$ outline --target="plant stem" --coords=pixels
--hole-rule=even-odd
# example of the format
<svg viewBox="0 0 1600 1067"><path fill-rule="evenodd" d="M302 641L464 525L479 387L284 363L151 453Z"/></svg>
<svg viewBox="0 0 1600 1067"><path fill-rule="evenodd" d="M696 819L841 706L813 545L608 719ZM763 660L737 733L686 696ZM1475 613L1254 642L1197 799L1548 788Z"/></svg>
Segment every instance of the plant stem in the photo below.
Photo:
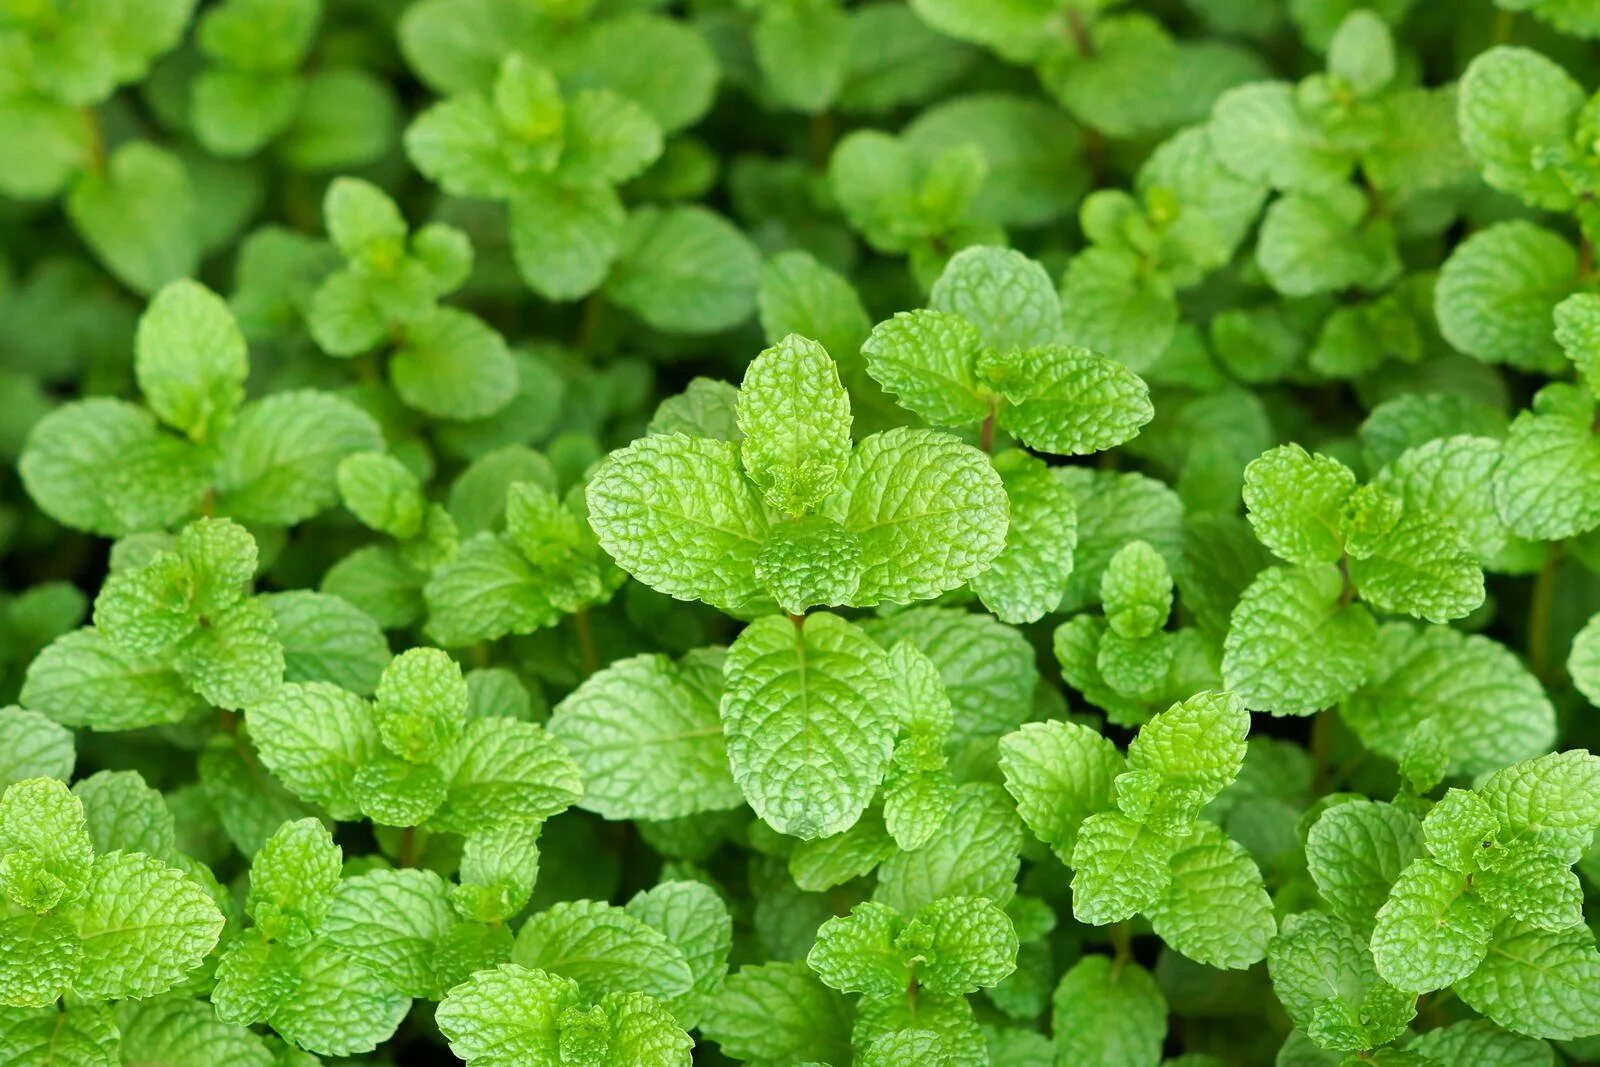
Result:
<svg viewBox="0 0 1600 1067"><path fill-rule="evenodd" d="M1095 49L1082 15L1081 11L1074 7L1065 11L1073 45L1079 56L1086 59L1095 57Z"/></svg>
<svg viewBox="0 0 1600 1067"><path fill-rule="evenodd" d="M397 860L397 864L403 868L410 868L416 866L417 852L417 833L415 827L407 827L402 830Z"/></svg>
<svg viewBox="0 0 1600 1067"><path fill-rule="evenodd" d="M1496 45L1505 44L1511 40L1515 22L1515 11L1508 8L1500 8L1497 12L1491 35L1491 42Z"/></svg>
<svg viewBox="0 0 1600 1067"><path fill-rule="evenodd" d="M1326 708L1319 711L1313 716L1309 748L1314 770L1314 789L1319 793L1324 791L1329 775L1328 759L1330 754L1332 727L1332 710Z"/></svg>
<svg viewBox="0 0 1600 1067"><path fill-rule="evenodd" d="M1552 666L1549 646L1551 618L1562 551L1561 542L1551 542L1548 547L1544 564L1535 581L1530 602L1527 626L1527 657L1530 667L1536 678L1546 685L1551 681Z"/></svg>
<svg viewBox="0 0 1600 1067"><path fill-rule="evenodd" d="M980 428L980 449L987 454L992 452L994 432L997 414L997 403L992 398L989 402L989 410Z"/></svg>
<svg viewBox="0 0 1600 1067"><path fill-rule="evenodd" d="M1132 959L1131 942L1132 938L1131 929L1126 921L1112 923L1107 929L1108 937L1114 950L1113 975L1119 973L1125 964Z"/></svg>
<svg viewBox="0 0 1600 1067"><path fill-rule="evenodd" d="M103 173L106 163L106 152L103 133L97 114L93 107L86 106L80 109L80 115L85 132L88 151L87 167L93 173L98 174Z"/></svg>
<svg viewBox="0 0 1600 1067"><path fill-rule="evenodd" d="M578 333L574 345L582 353L591 355L597 342L604 313L604 298L600 289L595 289L584 301Z"/></svg>
<svg viewBox="0 0 1600 1067"><path fill-rule="evenodd" d="M601 667L593 635L587 608L579 608L572 616L579 647L581 660L585 676L593 675Z"/></svg>
<svg viewBox="0 0 1600 1067"><path fill-rule="evenodd" d="M809 143L810 159L814 169L821 170L826 168L832 153L835 141L834 125L831 113L825 110L816 113L811 116L809 127Z"/></svg>

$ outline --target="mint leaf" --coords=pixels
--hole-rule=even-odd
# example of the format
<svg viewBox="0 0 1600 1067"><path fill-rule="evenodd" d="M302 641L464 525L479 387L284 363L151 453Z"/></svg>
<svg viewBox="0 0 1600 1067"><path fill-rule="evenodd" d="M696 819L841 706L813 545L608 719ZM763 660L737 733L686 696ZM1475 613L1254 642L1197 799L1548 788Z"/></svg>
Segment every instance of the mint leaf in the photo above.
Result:
<svg viewBox="0 0 1600 1067"><path fill-rule="evenodd" d="M887 666L883 651L855 626L830 614L815 614L794 622L777 615L752 622L730 648L725 668L726 685L721 710L732 774L757 814L780 832L806 839L830 836L846 829L863 813L882 777L890 754L893 734L886 704Z"/></svg>
<svg viewBox="0 0 1600 1067"><path fill-rule="evenodd" d="M591 677L557 706L549 722L551 732L568 749L580 772L585 792L578 805L611 818L674 818L737 806L744 798L729 773L719 707L723 691L722 665L711 655L694 655L676 664L662 655L645 655L617 662Z"/></svg>

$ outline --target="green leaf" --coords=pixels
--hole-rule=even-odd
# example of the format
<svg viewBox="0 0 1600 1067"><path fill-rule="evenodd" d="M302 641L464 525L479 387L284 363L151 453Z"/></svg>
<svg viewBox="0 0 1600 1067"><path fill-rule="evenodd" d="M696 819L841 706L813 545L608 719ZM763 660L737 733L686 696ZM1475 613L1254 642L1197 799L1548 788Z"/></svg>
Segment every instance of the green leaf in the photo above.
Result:
<svg viewBox="0 0 1600 1067"><path fill-rule="evenodd" d="M1593 933L1585 926L1553 934L1507 919L1496 928L1488 956L1472 974L1457 982L1455 987L1463 1002L1506 1028L1533 1037L1561 1040L1589 1036L1600 1030L1600 954L1596 951Z"/></svg>
<svg viewBox="0 0 1600 1067"><path fill-rule="evenodd" d="M1555 338L1567 356L1577 367L1580 378L1592 393L1600 395L1600 296L1589 293L1580 293L1569 297L1556 306L1554 313Z"/></svg>
<svg viewBox="0 0 1600 1067"><path fill-rule="evenodd" d="M1101 579L1101 598L1107 623L1114 632L1129 639L1145 637L1162 629L1166 623L1172 607L1172 578L1165 560L1147 541L1131 541L1112 557Z"/></svg>
<svg viewBox="0 0 1600 1067"><path fill-rule="evenodd" d="M779 832L806 839L830 836L849 828L865 810L883 776L892 748L893 724L887 702L887 668L883 651L855 626L823 612L793 624L783 616L769 616L749 625L729 649L721 711L733 777L758 815Z"/></svg>
<svg viewBox="0 0 1600 1067"><path fill-rule="evenodd" d="M968 207L972 217L1001 226L1032 227L1052 223L1072 212L1087 185L1080 180L1085 141L1081 129L1057 108L1033 97L1007 92L979 92L950 98L925 109L901 133L912 151L931 157L955 145L972 144L980 148L987 165L985 180ZM894 26L894 39L880 38L861 28L872 22L890 22L883 10L857 10L853 19L860 33L871 38L873 49L912 44L911 27ZM845 94L848 100L862 83L853 79ZM925 58L925 68L932 74L937 70L932 55ZM884 75L910 72L905 69L876 71ZM964 51L952 50L951 60L963 58ZM947 39L933 38L945 47L951 45Z"/></svg>
<svg viewBox="0 0 1600 1067"><path fill-rule="evenodd" d="M1379 630L1378 651L1369 679L1340 705L1340 714L1365 746L1392 759L1399 759L1411 734L1421 723L1432 720L1448 740L1449 773L1483 774L1501 767L1508 760L1526 759L1550 749L1555 739L1555 711L1542 687L1513 652L1483 635L1466 635L1452 628L1389 622Z"/></svg>
<svg viewBox="0 0 1600 1067"><path fill-rule="evenodd" d="M1477 558L1490 570L1514 569L1528 553L1528 546L1509 531L1501 520L1494 503L1493 476L1502 454L1502 443L1494 438L1461 434L1435 438L1408 449L1381 471L1373 483L1399 499L1406 508L1448 517Z"/></svg>
<svg viewBox="0 0 1600 1067"><path fill-rule="evenodd" d="M989 402L980 394L974 364L984 342L977 327L957 314L921 309L899 313L875 326L862 347L869 374L902 405L937 426L960 427L981 421L989 411Z"/></svg>
<svg viewBox="0 0 1600 1067"><path fill-rule="evenodd" d="M451 308L438 308L430 315L405 327L404 342L390 357L390 379L401 400L414 409L435 418L465 420L486 418L505 408L517 394L517 367L501 335L476 316Z"/></svg>
<svg viewBox="0 0 1600 1067"><path fill-rule="evenodd" d="M0 921L0 944L6 951L0 966L0 977L4 982L3 1004L13 1007L50 1007L68 991L81 966L82 951L73 923L58 915L48 914L38 915L24 912Z"/></svg>
<svg viewBox="0 0 1600 1067"><path fill-rule="evenodd" d="M224 924L223 916L207 892L178 871L139 853L113 852L95 859L80 909L73 917L84 956L72 988L78 995L91 999L120 999L147 997L166 991L197 967L216 945Z"/></svg>
<svg viewBox="0 0 1600 1067"><path fill-rule="evenodd" d="M902 612L867 624L868 633L886 649L906 640L933 661L954 711L952 731L957 739L996 738L1018 727L1030 717L1038 676L1033 649L1017 630L984 615L950 608L922 608Z"/></svg>
<svg viewBox="0 0 1600 1067"><path fill-rule="evenodd" d="M1406 513L1372 547L1372 554L1350 560L1349 575L1364 601L1381 610L1401 612L1439 623L1466 616L1484 602L1483 573L1476 559L1451 521L1424 511Z"/></svg>
<svg viewBox="0 0 1600 1067"><path fill-rule="evenodd" d="M1280 715L1308 715L1350 696L1371 676L1379 653L1378 628L1370 613L1363 606L1343 602L1344 578L1333 564L1321 564L1308 567L1272 567L1260 573L1245 591L1234 609L1224 646L1222 673L1228 687L1238 693L1247 707Z"/></svg>
<svg viewBox="0 0 1600 1067"><path fill-rule="evenodd" d="M1251 462L1245 471L1243 493L1249 519L1258 539L1278 556L1295 564L1335 563L1345 551L1340 519L1345 503L1357 487L1356 475L1334 457L1308 453L1298 445L1291 444L1272 449Z"/></svg>
<svg viewBox="0 0 1600 1067"><path fill-rule="evenodd" d="M891 997L903 993L910 979L908 963L895 940L903 924L899 913L888 905L865 900L854 907L848 915L831 918L819 928L815 942L806 957L806 963L826 985L845 993L863 993L870 997Z"/></svg>
<svg viewBox="0 0 1600 1067"><path fill-rule="evenodd" d="M578 805L613 820L675 818L739 806L744 797L728 771L727 748L719 713L723 686L720 662L712 656L695 654L679 663L655 653L620 660L591 676L555 708L548 727L567 749L579 769L585 792Z"/></svg>
<svg viewBox="0 0 1600 1067"><path fill-rule="evenodd" d="M1481 872L1475 881L1475 889L1487 904L1508 916L1542 930L1557 932L1577 927L1583 924L1583 889L1578 877L1570 868L1564 857L1555 856L1537 849L1514 844L1507 848L1504 856L1497 857L1498 869Z"/></svg>
<svg viewBox="0 0 1600 1067"><path fill-rule="evenodd" d="M251 71L208 68L196 75L190 90L190 117L196 139L209 151L220 157L242 157L252 155L283 133L293 121L301 101L302 83L294 74L277 71Z"/></svg>
<svg viewBox="0 0 1600 1067"><path fill-rule="evenodd" d="M1365 934L1370 933L1375 915L1387 900L1394 883L1409 864L1425 855L1421 825L1413 815L1394 805L1360 799L1350 799L1330 807L1310 826L1305 845L1307 867L1320 893L1332 911L1352 929Z"/></svg>
<svg viewBox="0 0 1600 1067"><path fill-rule="evenodd" d="M1249 853L1210 822L1197 822L1195 833L1178 845L1170 861L1171 881L1166 892L1149 911L1154 931L1169 945L1192 960L1219 969L1245 969L1258 962L1266 955L1268 943L1276 930L1273 907L1256 864Z"/></svg>
<svg viewBox="0 0 1600 1067"><path fill-rule="evenodd" d="M1354 186L1340 185L1316 194L1290 194L1273 202L1263 220L1257 244L1257 263L1275 290L1287 296L1303 297L1360 287L1370 290L1380 289L1398 275L1401 269L1393 224L1383 218L1371 218L1365 195Z"/></svg>
<svg viewBox="0 0 1600 1067"><path fill-rule="evenodd" d="M284 681L291 682L327 681L356 693L371 694L391 658L387 641L374 620L342 599L327 594L300 590L261 596L261 600L271 612L276 625L276 634L284 649Z"/></svg>
<svg viewBox="0 0 1600 1067"><path fill-rule="evenodd" d="M1086 955L1063 976L1053 995L1052 1021L1058 1063L1114 1063L1131 1067L1157 1067L1167 1030L1167 1004L1153 977L1135 961L1113 961L1104 955Z"/></svg>
<svg viewBox="0 0 1600 1067"><path fill-rule="evenodd" d="M199 266L200 250L196 237L195 204L189 178L180 159L148 142L134 141L122 145L111 156L103 173L89 172L80 178L67 197L66 210L74 225L107 269L120 281L138 293L151 293L171 281L193 274Z"/></svg>
<svg viewBox="0 0 1600 1067"><path fill-rule="evenodd" d="M834 101L845 80L850 51L849 18L839 5L823 0L794 0L761 6L750 37L765 89L783 107L809 113L825 111Z"/></svg>
<svg viewBox="0 0 1600 1067"><path fill-rule="evenodd" d="M524 1064L559 1064L558 1028L564 1011L579 1004L578 985L567 977L510 964L474 973L467 981L448 992L437 1011L438 1026L448 1040L452 1052L473 1067L512 1067Z"/></svg>
<svg viewBox="0 0 1600 1067"><path fill-rule="evenodd" d="M119 1067L121 1060L118 1055L119 1035L115 1012L109 1005L82 1004L63 1011L53 1005L31 1010L0 1009L0 1054L18 1063L36 1063L50 1067Z"/></svg>
<svg viewBox="0 0 1600 1067"><path fill-rule="evenodd" d="M75 783L73 791L83 805L86 823L96 854L102 854L119 849L147 854L155 858L165 860L173 858L175 851L175 823L162 794L149 786L137 771L100 771Z"/></svg>
<svg viewBox="0 0 1600 1067"><path fill-rule="evenodd" d="M705 207L643 208L629 216L614 269L606 283L606 295L656 329L671 333L699 334L716 332L736 326L754 311L761 255L745 235L723 218Z"/></svg>
<svg viewBox="0 0 1600 1067"><path fill-rule="evenodd" d="M568 105L564 134L566 138L557 173L560 180L577 184L619 183L639 175L663 152L661 131L647 109L619 93L604 89L587 89L574 94Z"/></svg>
<svg viewBox="0 0 1600 1067"><path fill-rule="evenodd" d="M1115 808L1115 779L1126 768L1122 756L1111 741L1088 726L1070 722L1030 723L1000 740L999 763L1007 789L1016 800L1017 812L1035 835L1053 848L1065 863L1071 860L1079 826L1086 817Z"/></svg>
<svg viewBox="0 0 1600 1067"><path fill-rule="evenodd" d="M1401 990L1421 992L1442 988L1469 976L1483 960L1489 944L1494 918L1492 911L1471 893L1469 877L1431 860L1419 859L1407 866L1396 881L1389 898L1377 914L1371 945L1379 975Z"/></svg>
<svg viewBox="0 0 1600 1067"><path fill-rule="evenodd" d="M1187 822L1236 778L1245 756L1250 718L1239 698L1232 693L1204 692L1173 706L1149 719L1129 746L1127 758L1128 776L1118 782L1119 804L1128 815L1185 833ZM1128 780L1153 784L1157 797L1154 807L1129 805Z"/></svg>
<svg viewBox="0 0 1600 1067"><path fill-rule="evenodd" d="M1018 935L1008 914L988 900L963 897L944 897L929 903L916 914L899 937L903 951L912 949L929 957L918 964L918 984L936 994L960 996L998 985L1017 968Z"/></svg>
<svg viewBox="0 0 1600 1067"><path fill-rule="evenodd" d="M245 406L220 437L217 482L219 511L242 522L290 525L301 522L337 501L337 467L349 454L382 449L382 434L369 415L340 398L314 391L281 392Z"/></svg>
<svg viewBox="0 0 1600 1067"><path fill-rule="evenodd" d="M137 1003L122 1016L120 1052L127 1063L162 1063L171 1067L200 1067L221 1058L240 1067L272 1067L278 1063L264 1038L242 1027L222 1021L208 1002L198 1000L174 997Z"/></svg>
<svg viewBox="0 0 1600 1067"><path fill-rule="evenodd" d="M1153 368L1173 339L1180 314L1171 282L1139 255L1116 248L1091 246L1072 258L1061 280L1064 332L1072 342L1108 354L1141 374Z"/></svg>
<svg viewBox="0 0 1600 1067"><path fill-rule="evenodd" d="M611 453L597 469L586 490L590 523L602 547L630 574L643 583L678 599L699 599L733 613L758 604L764 595L755 579L753 561L767 533L767 519L757 491L743 476L737 447L727 442L672 434L640 438L626 448Z"/></svg>
<svg viewBox="0 0 1600 1067"><path fill-rule="evenodd" d="M44 778L70 779L76 760L73 734L38 711L12 706L0 708L0 790L28 778Z"/></svg>
<svg viewBox="0 0 1600 1067"><path fill-rule="evenodd" d="M1459 351L1488 363L1503 363L1522 370L1556 372L1564 362L1552 335L1552 309L1577 288L1577 254L1563 237L1530 222L1520 220L1496 224L1473 234L1454 248L1441 270L1434 294L1441 333Z"/></svg>
<svg viewBox="0 0 1600 1067"><path fill-rule="evenodd" d="M341 501L365 526L400 539L412 538L421 532L427 505L419 479L398 458L381 452L364 452L349 455L339 465L337 477Z"/></svg>
<svg viewBox="0 0 1600 1067"><path fill-rule="evenodd" d="M510 961L525 967L537 968L574 980L589 998L609 992L639 991L663 999L680 995L692 989L694 978L682 951L670 942L664 934L616 906L597 901L569 901L556 904L530 918L518 933Z"/></svg>
<svg viewBox="0 0 1600 1067"><path fill-rule="evenodd" d="M1548 165L1566 153L1587 94L1559 65L1539 53L1522 47L1498 46L1475 57L1461 78L1459 110L1462 140L1491 186L1513 194L1532 206L1561 210L1571 207L1573 196L1563 181L1560 167Z"/></svg>
<svg viewBox="0 0 1600 1067"><path fill-rule="evenodd" d="M615 191L607 187L560 188L549 183L529 183L510 204L509 219L511 243L516 265L524 281L538 294L552 301L570 301L591 293L604 282L623 246L627 214Z"/></svg>
<svg viewBox="0 0 1600 1067"><path fill-rule="evenodd" d="M197 510L212 478L204 453L160 431L155 419L134 404L107 398L95 398L65 405L42 418L34 427L17 468L25 486L42 511L63 524L109 537L172 526Z"/></svg>
<svg viewBox="0 0 1600 1067"><path fill-rule="evenodd" d="M1010 507L1005 547L988 568L968 583L987 608L1002 621L1013 624L1035 622L1059 606L1072 571L1077 533L1077 512L1071 493L1043 462L1015 448L993 458L995 468L1000 474Z"/></svg>
<svg viewBox="0 0 1600 1067"><path fill-rule="evenodd" d="M718 1045L724 1054L742 1060L764 1060L776 1063L813 1061L819 1055L831 1060L850 1057L851 1005L844 996L825 986L802 961L746 966L730 975L722 991L711 1001L701 1029L705 1037Z"/></svg>
<svg viewBox="0 0 1600 1067"><path fill-rule="evenodd" d="M392 150L396 142L399 122L399 108L392 89L370 72L347 67L315 71L308 76L295 120L276 145L277 151L289 165L303 171L322 172L365 167L378 162Z"/></svg>
<svg viewBox="0 0 1600 1067"><path fill-rule="evenodd" d="M355 818L360 806L355 788L356 770L379 758L382 748L376 723L364 702L352 693L326 682L299 683L287 682L270 699L249 705L245 713L252 737L268 770L295 794L323 806L336 818Z"/></svg>
<svg viewBox="0 0 1600 1067"><path fill-rule="evenodd" d="M245 908L257 927L270 938L296 944L309 940L322 926L339 886L343 855L324 826L316 819L304 819L282 825L252 858L249 895Z"/></svg>
<svg viewBox="0 0 1600 1067"><path fill-rule="evenodd" d="M1342 21L1328 45L1327 56L1329 73L1340 80L1359 96L1370 96L1385 87L1394 78L1396 61L1392 36L1387 24L1378 16L1368 11L1356 11Z"/></svg>
<svg viewBox="0 0 1600 1067"><path fill-rule="evenodd" d="M291 970L289 980L294 993L274 1006L269 1021L280 1036L301 1048L330 1056L341 1056L370 1051L392 1036L409 1008L409 999L397 993L384 975L364 965L326 940L316 940L291 950L281 964Z"/></svg>
<svg viewBox="0 0 1600 1067"><path fill-rule="evenodd" d="M1344 923L1321 912L1306 912L1287 917L1268 947L1268 966L1275 994L1298 1029L1309 1031L1322 1047L1360 1051L1395 1038L1414 1014L1415 997L1399 994L1378 977L1365 941ZM1381 1026L1374 1014L1362 1012L1376 1003L1394 1002L1399 1017L1397 1026ZM1341 1015L1355 1024L1340 1029L1351 1032L1334 1032L1327 1022L1341 1020Z"/></svg>
<svg viewBox="0 0 1600 1067"><path fill-rule="evenodd" d="M1600 705L1600 620L1600 616L1592 616L1574 637L1567 662L1567 670L1577 688L1591 704Z"/></svg>
<svg viewBox="0 0 1600 1067"><path fill-rule="evenodd" d="M1000 410L998 424L1031 448L1060 455L1085 454L1112 448L1134 438L1155 413L1144 381L1114 359L1076 346L1050 345L1024 351L1006 366L1000 388L1010 403Z"/></svg>
<svg viewBox="0 0 1600 1067"><path fill-rule="evenodd" d="M850 603L856 596L862 576L861 544L858 538L833 520L823 516L811 515L774 525L754 562L756 576L776 603L788 613L798 615L815 606L828 606Z"/></svg>
<svg viewBox="0 0 1600 1067"><path fill-rule="evenodd" d="M196 283L186 281L170 283L157 294L139 323L134 366L139 385L153 412L166 423L200 442L212 437L244 399L243 385L249 369L245 340L226 305L211 291Z"/></svg>
<svg viewBox="0 0 1600 1067"><path fill-rule="evenodd" d="M1535 395L1531 408L1518 413L1503 448L1501 461L1494 474L1494 501L1500 517L1515 534L1537 540L1557 540L1580 534L1600 525L1600 509L1593 494L1600 485L1600 438L1593 429L1596 406L1590 395L1567 383L1553 383Z"/></svg>
<svg viewBox="0 0 1600 1067"><path fill-rule="evenodd" d="M819 343L791 334L757 356L745 371L736 411L739 428L743 435L739 453L745 470L773 508L789 514L801 514L816 506L838 484L850 456L850 403L832 359Z"/></svg>
<svg viewBox="0 0 1600 1067"><path fill-rule="evenodd" d="M58 101L23 95L8 96L0 104L0 137L15 147L15 163L0 179L0 188L7 196L23 199L36 199L56 196L76 172L90 165L92 154L89 132L76 109Z"/></svg>
<svg viewBox="0 0 1600 1067"><path fill-rule="evenodd" d="M21 698L26 705L42 712L66 726L84 726L98 730L125 730L179 721L202 705L173 669L162 662L124 652L107 641L94 628L84 628L67 633L50 644L30 663Z"/></svg>
<svg viewBox="0 0 1600 1067"><path fill-rule="evenodd" d="M960 585L983 571L1004 547L1004 518L1009 507L1000 476L980 452L948 435L929 430L897 428L867 437L853 451L837 492L825 503L824 511L860 541L863 572L853 603L867 607L885 601L901 603L930 598Z"/></svg>
<svg viewBox="0 0 1600 1067"><path fill-rule="evenodd" d="M413 996L435 997L455 977L452 934L461 928L449 902L448 888L444 880L430 870L376 870L339 882L331 896L322 928L328 939L383 974L398 991Z"/></svg>
<svg viewBox="0 0 1600 1067"><path fill-rule="evenodd" d="M1002 906L1013 897L1025 832L1011 800L997 785L968 783L959 787L950 811L933 835L918 850L897 852L881 865L874 899L894 907L903 914L912 914L942 896L982 897Z"/></svg>
<svg viewBox="0 0 1600 1067"><path fill-rule="evenodd" d="M672 1012L685 1027L694 1027L712 998L723 986L727 971L727 959L733 940L732 920L727 906L715 890L701 881L667 881L634 896L625 906L629 914L664 934L683 954L695 981L690 992L669 1002Z"/></svg>
<svg viewBox="0 0 1600 1067"><path fill-rule="evenodd" d="M1512 839L1553 852L1573 862L1584 852L1600 822L1600 759L1586 750L1576 749L1538 756L1507 767L1490 776L1478 791L1501 822L1502 830Z"/></svg>
<svg viewBox="0 0 1600 1067"><path fill-rule="evenodd" d="M1332 187L1348 174L1352 160L1326 140L1316 122L1301 113L1293 86L1285 82L1257 82L1229 90L1216 101L1208 128L1213 149L1227 169L1280 190L1308 191Z"/></svg>
<svg viewBox="0 0 1600 1067"><path fill-rule="evenodd" d="M768 342L775 344L792 333L816 340L824 349L849 363L860 349L873 325L851 283L807 252L792 249L768 258L762 265L756 303L762 330Z"/></svg>
<svg viewBox="0 0 1600 1067"><path fill-rule="evenodd" d="M1125 920L1156 905L1167 892L1171 879L1169 864L1176 842L1120 812L1105 812L1089 816L1080 826L1071 862L1075 870L1072 882L1074 916L1081 922L1097 926Z"/></svg>
<svg viewBox="0 0 1600 1067"><path fill-rule="evenodd" d="M565 810L579 800L583 791L578 769L559 742L540 725L499 718L469 720L458 743L441 759L439 768L444 777L445 793L442 804L429 824L454 833L466 833L511 822L541 820Z"/></svg>
<svg viewBox="0 0 1600 1067"><path fill-rule="evenodd" d="M92 878L93 849L81 802L58 779L32 778L8 786L0 800L0 893L27 910L45 912L80 899Z"/></svg>
<svg viewBox="0 0 1600 1067"><path fill-rule="evenodd" d="M1530 1067L1545 1067L1554 1062L1552 1050L1542 1040L1503 1030L1486 1020L1472 1019L1450 1024L1423 1034L1410 1046L1411 1050L1443 1063L1457 1062L1485 1067L1510 1067L1524 1063Z"/></svg>
<svg viewBox="0 0 1600 1067"><path fill-rule="evenodd" d="M1002 353L1053 345L1063 340L1061 306L1053 282L1041 264L1014 250L989 246L973 246L953 255L931 290L928 306L935 311L956 315L977 327L984 348Z"/></svg>
<svg viewBox="0 0 1600 1067"><path fill-rule="evenodd" d="M378 683L373 711L381 741L392 752L413 763L437 762L459 741L467 717L468 689L458 664L443 651L427 648L412 648L392 659Z"/></svg>

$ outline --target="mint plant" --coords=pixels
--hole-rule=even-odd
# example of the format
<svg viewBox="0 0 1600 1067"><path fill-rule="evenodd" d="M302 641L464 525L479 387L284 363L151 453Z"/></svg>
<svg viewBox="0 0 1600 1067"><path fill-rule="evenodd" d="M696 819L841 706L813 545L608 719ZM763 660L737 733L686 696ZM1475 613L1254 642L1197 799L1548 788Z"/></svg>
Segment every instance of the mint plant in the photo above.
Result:
<svg viewBox="0 0 1600 1067"><path fill-rule="evenodd" d="M0 713L0 1064L51 1067L462 1063L479 1067L1079 1067L1544 1067L1600 1061L1600 960L1590 923L1600 872L1600 579L1600 285L1595 284L1597 20L1589 0L1165 2L1078 0L412 0L396 5L289 0L9 0L0 13Z"/></svg>

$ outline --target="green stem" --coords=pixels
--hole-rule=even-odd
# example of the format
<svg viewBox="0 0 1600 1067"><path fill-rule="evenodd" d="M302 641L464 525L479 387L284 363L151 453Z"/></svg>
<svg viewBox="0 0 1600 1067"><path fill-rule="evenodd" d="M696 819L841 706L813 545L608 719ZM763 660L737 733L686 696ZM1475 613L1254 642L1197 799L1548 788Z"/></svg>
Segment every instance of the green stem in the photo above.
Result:
<svg viewBox="0 0 1600 1067"><path fill-rule="evenodd" d="M1515 11L1507 8L1500 8L1497 12L1491 35L1491 43L1495 45L1505 44L1511 40L1515 22Z"/></svg>
<svg viewBox="0 0 1600 1067"><path fill-rule="evenodd" d="M1328 759L1330 755L1333 712L1329 709L1322 709L1313 716L1309 748L1314 770L1314 788L1319 794L1323 792L1329 777Z"/></svg>
<svg viewBox="0 0 1600 1067"><path fill-rule="evenodd" d="M604 314L604 299L601 290L597 289L590 293L584 302L578 334L574 345L583 354L591 354L597 343Z"/></svg>
<svg viewBox="0 0 1600 1067"><path fill-rule="evenodd" d="M97 114L93 107L86 106L80 109L80 115L85 132L88 151L87 167L94 174L103 173L106 165L106 152L103 133Z"/></svg>
<svg viewBox="0 0 1600 1067"><path fill-rule="evenodd" d="M1553 670L1550 648L1550 626L1562 551L1561 542L1550 542L1544 563L1535 581L1529 607L1527 626L1527 658L1533 674L1546 686L1550 682Z"/></svg>
<svg viewBox="0 0 1600 1067"><path fill-rule="evenodd" d="M983 452L992 453L995 426L997 415L997 403L992 397L989 401L989 408L980 430L980 447Z"/></svg>
<svg viewBox="0 0 1600 1067"><path fill-rule="evenodd" d="M599 670L600 663L587 608L579 608L572 616L579 647L581 660L585 676L591 676Z"/></svg>
<svg viewBox="0 0 1600 1067"><path fill-rule="evenodd" d="M409 868L416 866L417 852L417 832L415 827L407 827L402 830L397 861L398 867Z"/></svg>
<svg viewBox="0 0 1600 1067"><path fill-rule="evenodd" d="M819 171L826 168L832 153L835 141L835 133L833 119L831 113L825 110L816 113L811 116L809 127L809 149L812 166Z"/></svg>
<svg viewBox="0 0 1600 1067"><path fill-rule="evenodd" d="M1074 48L1080 57L1087 59L1095 57L1095 49L1081 11L1074 6L1066 11L1067 22Z"/></svg>
<svg viewBox="0 0 1600 1067"><path fill-rule="evenodd" d="M1107 929L1108 937L1114 951L1113 970L1114 975L1120 972L1124 965L1132 959L1132 934L1130 926L1126 921L1112 923Z"/></svg>

